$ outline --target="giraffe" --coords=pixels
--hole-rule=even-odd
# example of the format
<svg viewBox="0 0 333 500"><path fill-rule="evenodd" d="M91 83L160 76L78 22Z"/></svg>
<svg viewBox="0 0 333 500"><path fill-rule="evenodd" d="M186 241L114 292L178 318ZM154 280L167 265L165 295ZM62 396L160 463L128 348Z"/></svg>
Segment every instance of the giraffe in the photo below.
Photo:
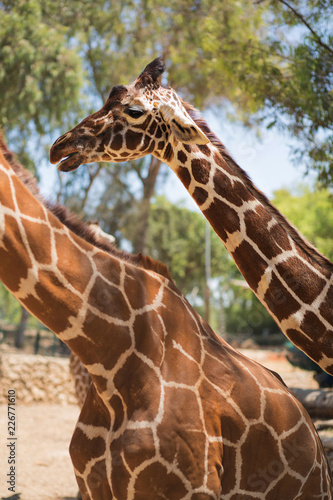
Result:
<svg viewBox="0 0 333 500"><path fill-rule="evenodd" d="M82 408L91 383L91 379L88 372L76 354L71 351L69 361L69 370L72 376L74 384L75 392L79 406ZM36 180L25 171L22 168L16 161L13 155L6 147L6 146L0 134L0 150L2 149L10 166L19 174L25 184L29 185L29 189L34 196L36 198L43 202L43 199L40 193ZM116 239L111 235L104 233L96 221L92 221L88 223L89 229L93 231L96 240L100 240L104 238L112 244Z"/></svg>
<svg viewBox="0 0 333 500"><path fill-rule="evenodd" d="M75 392L79 407L82 408L88 392L91 383L91 379L89 374L87 370L80 360L77 355L72 352L71 351L69 359L69 369L72 376L74 382ZM111 235L104 232L101 228L98 221L88 221L88 228L94 232L94 236L97 241L103 240L112 244L115 242L115 238Z"/></svg>
<svg viewBox="0 0 333 500"><path fill-rule="evenodd" d="M162 87L161 80L165 67L162 59L158 58L148 65L137 79L128 86L120 85L113 87L107 101L99 111L89 116L70 131L58 138L51 148L50 159L52 163L59 163L58 170L69 171L78 168L80 164L98 161L120 162L135 159L151 153L169 165L184 185L216 232L252 290L288 338L326 371L333 375L333 264L316 250L278 211L253 184L245 172L240 168L195 109L181 99L173 89Z"/></svg>
<svg viewBox="0 0 333 500"><path fill-rule="evenodd" d="M277 375L234 350L203 321L176 287L165 266L142 255L134 256L116 249L98 238L62 207L49 205L33 195L29 189L30 177L16 163L14 171L0 152L0 279L15 297L34 315L70 347L87 369L92 381L70 444L70 454L83 500L182 500L315 499L332 500L332 477L321 442L306 411ZM8 152L3 143L1 148L8 159Z"/></svg>
<svg viewBox="0 0 333 500"><path fill-rule="evenodd" d="M91 383L91 379L89 374L87 370L80 360L77 355L72 352L71 351L69 359L69 369L72 376L74 382L75 392L78 404L80 408L82 408L88 392ZM89 221L88 224L90 230L93 230L96 241L101 241L108 242L114 245L115 241L114 236L104 232L101 228L98 221Z"/></svg>
<svg viewBox="0 0 333 500"><path fill-rule="evenodd" d="M91 379L89 374L87 370L80 360L78 356L71 351L69 361L69 367L74 383L75 392L78 404L81 410L83 406L91 384Z"/></svg>
<svg viewBox="0 0 333 500"><path fill-rule="evenodd" d="M90 376L85 368L80 361L77 355L72 352L71 351L69 361L69 370L72 376L74 384L75 392L79 406L82 408L85 399L91 382ZM36 180L18 164L13 154L8 150L0 133L0 151L2 150L7 161L14 171L19 175L22 180L29 188L34 197L43 203L43 198L40 193ZM95 232L95 238L98 239L105 237L111 242L115 241L113 237L104 233L96 222L88 222L89 228Z"/></svg>

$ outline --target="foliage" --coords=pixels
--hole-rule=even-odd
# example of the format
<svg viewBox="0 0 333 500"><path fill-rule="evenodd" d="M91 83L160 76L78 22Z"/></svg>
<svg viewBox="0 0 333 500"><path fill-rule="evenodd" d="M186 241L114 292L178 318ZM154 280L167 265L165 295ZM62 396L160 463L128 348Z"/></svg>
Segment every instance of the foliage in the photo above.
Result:
<svg viewBox="0 0 333 500"><path fill-rule="evenodd" d="M127 83L136 77L150 60L159 55L164 55L168 68L167 77L170 83L175 84L183 95L202 107L208 104L216 95L235 101L239 100L239 106L250 111L257 109L252 94L252 89L240 88L245 65L250 68L254 56L249 45L250 39L255 45L259 44L260 27L264 25L260 15L261 9L243 0L237 2L230 0L219 1L205 0L193 2L174 0L168 2L145 0L114 2L110 0L82 1L77 0L53 2L49 0L7 0L0 3L2 21L0 30L0 100L2 111L0 122L17 152L36 155L36 148L31 146L29 139L34 133L34 143L53 130L53 138L83 117L100 106L114 84Z"/></svg>
<svg viewBox="0 0 333 500"><path fill-rule="evenodd" d="M265 335L279 332L279 328L263 306L254 294L250 289L246 289L230 284L227 290L225 301L225 329L228 334L257 335Z"/></svg>
<svg viewBox="0 0 333 500"><path fill-rule="evenodd" d="M205 220L201 214L187 209L182 206L173 205L164 197L157 197L151 207L148 232L147 245L148 254L152 257L161 261L169 267L171 274L177 285L184 294L189 294L197 287L199 296L203 297L206 283L205 276ZM212 278L225 274L232 264L218 237L212 231L211 236L211 274Z"/></svg>
<svg viewBox="0 0 333 500"><path fill-rule="evenodd" d="M243 0L199 0L192 2L185 0L143 0L114 2L110 0L77 0L53 2L49 0L4 0L0 5L2 20L0 28L0 100L2 112L0 121L19 151L29 151L27 139L34 131L39 138L54 129L63 131L72 123L101 105L113 84L127 83L136 77L147 62L158 55L164 55L167 63L167 81L178 89L181 94L202 109L215 103L231 102L234 109L246 124L259 118L257 111L262 110L261 117L267 125L288 129L301 140L295 154L304 160L309 168L316 168L322 181L332 182L333 168L333 111L332 86L333 64L332 32L333 6L329 0L261 0L250 2Z"/></svg>
<svg viewBox="0 0 333 500"><path fill-rule="evenodd" d="M272 26L266 42L271 48L275 64L267 74L264 84L259 89L266 107L264 115L266 123L287 131L299 139L297 146L293 147L294 157L298 162L302 161L308 168L316 171L318 178L323 185L333 185L333 3L329 0L298 0L293 2L285 0L264 0L260 4L270 6ZM248 77L255 80L253 86L257 87L256 70Z"/></svg>
<svg viewBox="0 0 333 500"><path fill-rule="evenodd" d="M333 197L329 190L319 190L311 189L306 186L300 186L295 193L283 188L274 192L273 204L290 220L311 243L328 258L333 262Z"/></svg>
<svg viewBox="0 0 333 500"><path fill-rule="evenodd" d="M94 204L90 203L87 209L90 218L98 220L103 230L115 237L118 245L126 239L132 241L133 234L128 230L130 226L135 231L131 223L134 219L136 209L138 202L135 196L135 189L127 185L130 178L133 180L134 174L130 175L131 164L123 164L120 169L103 169L100 174L98 181L95 187L94 198L99 202Z"/></svg>
<svg viewBox="0 0 333 500"><path fill-rule="evenodd" d="M25 142L32 132L42 135L51 130L53 126L58 126L65 114L71 112L77 104L82 81L81 65L79 56L74 49L70 48L66 39L66 28L62 25L54 25L44 14L42 5L51 3L37 0L16 0L1 2L0 7L1 16L0 33L0 104L1 108L0 127L13 134L20 143L20 147L26 146Z"/></svg>
<svg viewBox="0 0 333 500"><path fill-rule="evenodd" d="M95 107L97 101L104 100L113 84L126 83L135 78L149 61L158 55L165 55L169 70L168 79L184 90L200 105L209 97L219 95L230 98L239 91L237 81L242 70L241 63L249 62L249 39L258 41L259 28L262 23L259 9L244 1L236 2L232 0L215 2L206 0L189 4L188 0L163 2L147 0L114 2L107 0L98 0L94 2L76 0L53 2L49 0L7 0L0 4L2 19L0 32L1 60L0 86L3 105L2 124L7 130L17 126L22 129L32 120L39 133L44 133L48 122L59 125L64 112L71 110L77 114L78 91L84 83L84 92L94 99L90 106ZM217 56L219 61L224 61L223 69L214 70ZM85 71L85 78L83 83L82 67Z"/></svg>
<svg viewBox="0 0 333 500"><path fill-rule="evenodd" d="M21 310L20 304L18 302L6 288L0 282L0 319L7 322L16 324L19 322Z"/></svg>
<svg viewBox="0 0 333 500"><path fill-rule="evenodd" d="M22 311L22 308L20 304L13 296L4 286L0 281L0 322L3 324L17 325L20 323ZM30 315L28 322L29 327L34 328L38 327L41 325L37 319L31 316Z"/></svg>

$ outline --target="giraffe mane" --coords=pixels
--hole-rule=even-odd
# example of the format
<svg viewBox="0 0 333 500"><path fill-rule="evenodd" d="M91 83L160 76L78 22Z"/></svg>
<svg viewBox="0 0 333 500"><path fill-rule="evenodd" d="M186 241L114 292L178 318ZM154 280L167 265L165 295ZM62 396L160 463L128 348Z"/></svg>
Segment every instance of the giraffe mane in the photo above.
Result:
<svg viewBox="0 0 333 500"><path fill-rule="evenodd" d="M124 261L147 270L153 271L170 280L173 281L166 265L161 262L141 253L135 255L125 251L117 249L114 245L110 243L105 239L99 239L93 230L89 228L88 224L61 204L53 203L44 198L41 194L35 177L18 162L14 154L8 148L0 132L0 151L15 173L28 189L35 198L41 203L62 223L75 234L94 246Z"/></svg>
<svg viewBox="0 0 333 500"><path fill-rule="evenodd" d="M247 188L255 198L259 200L268 212L278 223L293 239L306 254L311 258L315 260L318 264L331 272L333 271L333 263L301 235L301 234L279 211L269 200L253 183L249 176L237 163L232 157L224 145L211 130L207 123L193 106L185 102L182 103L190 116L200 128L211 142L218 150L221 156L243 182Z"/></svg>

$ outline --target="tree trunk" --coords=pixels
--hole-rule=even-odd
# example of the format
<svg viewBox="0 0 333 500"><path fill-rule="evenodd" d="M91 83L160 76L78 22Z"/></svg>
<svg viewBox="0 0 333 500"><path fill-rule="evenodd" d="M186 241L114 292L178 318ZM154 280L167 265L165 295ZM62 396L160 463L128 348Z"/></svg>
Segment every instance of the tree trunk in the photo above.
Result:
<svg viewBox="0 0 333 500"><path fill-rule="evenodd" d="M154 193L157 176L159 172L161 161L152 156L147 176L141 179L143 183L143 197L140 204L136 224L136 229L132 244L133 244L133 253L146 253L146 243L151 199Z"/></svg>
<svg viewBox="0 0 333 500"><path fill-rule="evenodd" d="M24 342L24 335L28 318L29 317L29 313L22 305L21 307L21 318L19 326L18 326L15 338L15 347L19 348L23 348Z"/></svg>

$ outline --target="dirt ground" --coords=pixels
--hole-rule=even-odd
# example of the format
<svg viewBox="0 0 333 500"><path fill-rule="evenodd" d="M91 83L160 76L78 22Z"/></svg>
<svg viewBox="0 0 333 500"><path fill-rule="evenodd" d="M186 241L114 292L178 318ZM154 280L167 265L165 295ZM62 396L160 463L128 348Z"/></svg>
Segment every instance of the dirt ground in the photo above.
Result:
<svg viewBox="0 0 333 500"><path fill-rule="evenodd" d="M68 451L68 447L75 424L79 414L79 408L74 405L60 405L40 403L34 404L16 406L17 428L17 438L16 454L18 461L17 471L16 492L21 493L20 500L75 500L78 491ZM319 387L312 377L312 372L302 371L290 365L280 353L252 350L242 351L243 353L279 373L283 378L289 387L314 388ZM0 404L0 497L6 498L13 494L7 489L6 480L6 475L8 471L7 424L7 404Z"/></svg>
<svg viewBox="0 0 333 500"><path fill-rule="evenodd" d="M18 460L17 471L16 493L21 493L20 500L75 500L78 490L68 450L69 444L79 412L78 405L68 405L64 406L39 403L17 406L16 418L17 426L17 438L16 455ZM0 496L5 498L13 494L7 489L6 476L9 471L8 458L8 448L6 448L5 439L1 438L0 457ZM0 436L7 436L7 405L0 405Z"/></svg>

